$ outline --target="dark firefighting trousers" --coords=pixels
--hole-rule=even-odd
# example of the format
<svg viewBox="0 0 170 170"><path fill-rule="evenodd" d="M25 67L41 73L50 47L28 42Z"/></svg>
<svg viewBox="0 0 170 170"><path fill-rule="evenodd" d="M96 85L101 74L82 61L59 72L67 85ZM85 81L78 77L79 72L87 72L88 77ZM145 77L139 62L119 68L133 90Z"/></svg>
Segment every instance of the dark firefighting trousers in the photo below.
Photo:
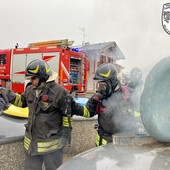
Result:
<svg viewBox="0 0 170 170"><path fill-rule="evenodd" d="M42 155L30 156L26 153L25 154L25 170L42 170L42 168L43 162L46 169L47 170L56 170L63 162L63 149L59 149L61 150L58 150L52 153Z"/></svg>

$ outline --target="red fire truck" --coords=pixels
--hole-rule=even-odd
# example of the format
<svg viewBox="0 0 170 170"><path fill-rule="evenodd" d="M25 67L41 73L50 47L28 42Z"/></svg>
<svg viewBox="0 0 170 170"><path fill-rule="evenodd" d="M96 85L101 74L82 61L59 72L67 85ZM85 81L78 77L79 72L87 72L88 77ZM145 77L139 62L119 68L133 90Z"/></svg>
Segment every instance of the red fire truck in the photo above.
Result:
<svg viewBox="0 0 170 170"><path fill-rule="evenodd" d="M29 44L28 48L22 48L8 49L0 50L0 85L13 90L14 92L23 93L25 86L28 82L25 78L25 69L29 62L35 59L42 59L49 64L51 69L58 73L58 79L55 81L60 84L71 92L75 91L79 93L84 93L87 89L88 65L88 60L84 52L77 52L71 48L63 46L63 41L58 41L57 39L57 43L51 43L54 41L49 41Z"/></svg>

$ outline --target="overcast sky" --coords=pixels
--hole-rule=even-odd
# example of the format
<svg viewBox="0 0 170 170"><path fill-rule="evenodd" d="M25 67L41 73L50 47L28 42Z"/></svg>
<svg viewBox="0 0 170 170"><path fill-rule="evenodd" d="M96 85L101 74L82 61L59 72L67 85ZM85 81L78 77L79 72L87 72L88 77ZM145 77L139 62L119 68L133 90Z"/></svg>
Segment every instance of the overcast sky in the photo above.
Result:
<svg viewBox="0 0 170 170"><path fill-rule="evenodd" d="M74 45L82 44L83 39L82 30L79 28L85 28L86 37L85 38L86 42L95 43L100 43L104 42L115 41L125 56L127 58L121 64L126 67L126 70L130 70L132 67L137 66L145 70L151 69L153 65L161 59L170 55L170 36L163 30L161 22L161 16L163 4L168 3L166 0L144 0L140 1L134 0L61 0L0 0L1 4L0 17L1 24L0 25L0 48L13 48L17 42L20 47L26 47L29 43L33 42L60 39L69 39L75 41Z"/></svg>

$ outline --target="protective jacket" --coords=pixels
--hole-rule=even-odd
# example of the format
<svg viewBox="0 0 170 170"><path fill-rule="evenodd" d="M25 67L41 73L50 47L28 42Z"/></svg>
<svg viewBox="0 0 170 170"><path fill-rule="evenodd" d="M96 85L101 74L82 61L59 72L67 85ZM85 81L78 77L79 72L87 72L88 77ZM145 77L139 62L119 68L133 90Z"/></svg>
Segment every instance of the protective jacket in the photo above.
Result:
<svg viewBox="0 0 170 170"><path fill-rule="evenodd" d="M132 128L134 120L133 121L133 116L129 111L129 105L127 96L126 91L125 92L122 88L117 91L113 93L112 94L111 96L106 99L102 100L101 101L97 106L96 113L97 111L98 117L98 134L96 138L96 144L97 146L112 142L112 135L116 133L122 133L120 132L130 131Z"/></svg>
<svg viewBox="0 0 170 170"><path fill-rule="evenodd" d="M65 112L67 103L65 99L68 93L65 89L53 81L46 84L42 89L36 89L31 85L27 87L24 93L20 95L16 93L15 100L12 101L14 105L22 107L27 107L27 105L29 109L29 113L28 122L25 126L26 130L25 129L24 147L28 154L33 155L39 155L49 153L57 150L65 146L70 134L70 121L72 125L72 116L69 121L69 119ZM86 107L82 107L73 100L72 99L71 106L71 115L75 114L80 115L86 117L91 117L90 113Z"/></svg>

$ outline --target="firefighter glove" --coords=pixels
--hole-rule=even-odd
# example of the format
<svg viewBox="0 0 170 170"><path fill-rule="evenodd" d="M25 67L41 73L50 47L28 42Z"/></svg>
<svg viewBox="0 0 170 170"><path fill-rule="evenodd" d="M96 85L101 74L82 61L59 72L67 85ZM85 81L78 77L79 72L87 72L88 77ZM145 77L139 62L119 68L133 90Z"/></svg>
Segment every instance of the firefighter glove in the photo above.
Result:
<svg viewBox="0 0 170 170"><path fill-rule="evenodd" d="M71 108L73 100L73 97L71 95L67 95L65 98L65 106L64 115L68 115L71 116Z"/></svg>
<svg viewBox="0 0 170 170"><path fill-rule="evenodd" d="M90 98L94 101L92 102L100 103L102 99L102 95L98 93L95 94Z"/></svg>
<svg viewBox="0 0 170 170"><path fill-rule="evenodd" d="M63 127L62 132L62 136L61 139L63 148L64 147L71 143L71 134L72 128L70 127Z"/></svg>
<svg viewBox="0 0 170 170"><path fill-rule="evenodd" d="M87 102L86 105L85 105L88 110L90 113L90 117L94 116L96 114L96 110L98 109L96 109L99 103L100 104L101 103L101 99L102 99L100 94L96 93L98 94L94 94Z"/></svg>
<svg viewBox="0 0 170 170"><path fill-rule="evenodd" d="M3 87L0 87L0 96L4 101L6 105L7 109L8 108L11 102L15 100L16 94L12 91Z"/></svg>

